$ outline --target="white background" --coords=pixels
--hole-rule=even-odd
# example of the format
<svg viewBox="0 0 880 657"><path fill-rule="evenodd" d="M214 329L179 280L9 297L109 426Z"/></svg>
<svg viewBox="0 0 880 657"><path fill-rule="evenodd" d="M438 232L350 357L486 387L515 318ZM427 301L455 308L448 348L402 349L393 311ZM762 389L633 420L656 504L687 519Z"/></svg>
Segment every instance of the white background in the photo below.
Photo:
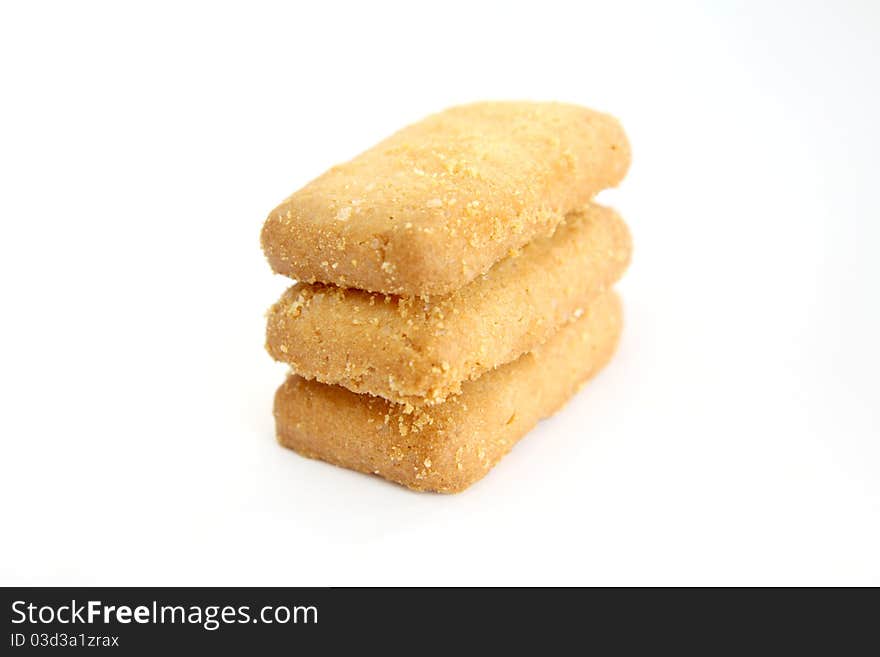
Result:
<svg viewBox="0 0 880 657"><path fill-rule="evenodd" d="M0 440L0 584L216 585L463 584L880 584L880 265L880 128L880 10L874 2L632 3L446 3L175 3L7 2L0 11ZM559 415L541 424L487 478L457 497L416 494L381 481L301 458L275 445L270 401L286 370L263 353L264 312L289 282L271 274L257 243L262 220L277 202L319 173L420 116L463 101L509 98L559 99L617 114L632 137L634 164L622 187L602 197L623 211L636 240L635 260L623 284L628 324L617 359Z"/></svg>

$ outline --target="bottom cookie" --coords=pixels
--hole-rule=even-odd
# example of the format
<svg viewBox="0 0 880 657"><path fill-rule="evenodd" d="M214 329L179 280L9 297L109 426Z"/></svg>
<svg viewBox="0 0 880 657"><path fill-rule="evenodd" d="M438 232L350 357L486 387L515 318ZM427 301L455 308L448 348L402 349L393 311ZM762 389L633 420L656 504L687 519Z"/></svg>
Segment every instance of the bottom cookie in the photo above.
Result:
<svg viewBox="0 0 880 657"><path fill-rule="evenodd" d="M619 298L612 291L597 299L580 318L565 326L541 346L515 360L462 385L462 393L437 406L416 408L290 375L276 393L274 411L279 442L305 456L315 458L358 471L375 474L413 489L447 493L460 492L484 476L539 420L559 410L585 381L609 361L616 345L623 325Z"/></svg>

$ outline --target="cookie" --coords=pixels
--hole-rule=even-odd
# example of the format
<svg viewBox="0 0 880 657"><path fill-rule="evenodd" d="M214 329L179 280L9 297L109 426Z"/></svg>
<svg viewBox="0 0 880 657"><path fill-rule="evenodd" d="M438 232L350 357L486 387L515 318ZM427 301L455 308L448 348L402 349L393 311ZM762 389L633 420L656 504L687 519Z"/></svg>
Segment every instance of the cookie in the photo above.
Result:
<svg viewBox="0 0 880 657"><path fill-rule="evenodd" d="M614 117L577 106L557 103L485 102L452 108L405 128L347 163L332 168L281 203L267 218L261 234L262 247L274 271L304 282L316 282L404 296L445 295L467 284L509 253L541 235L549 235L568 213L583 207L599 190L617 185L627 171L631 152L624 132Z"/></svg>
<svg viewBox="0 0 880 657"><path fill-rule="evenodd" d="M268 312L266 348L274 359L290 364L294 372L307 379L343 386L355 392L377 395L396 402L420 405L439 403L461 390L461 384L520 356L551 336L562 324L578 316L590 302L620 278L629 262L631 247L629 232L620 217L612 210L592 203L584 211L570 214L552 236L538 238L461 289L442 297L404 298L316 284L295 284Z"/></svg>
<svg viewBox="0 0 880 657"><path fill-rule="evenodd" d="M612 291L597 299L580 318L559 329L546 343L516 360L463 385L461 394L434 407L416 408L291 375L276 393L274 409L278 442L308 457L316 458L357 471L374 474L416 490L450 493L461 491L483 477L538 421L558 410L588 378L595 374L612 356L622 327L620 301Z"/></svg>

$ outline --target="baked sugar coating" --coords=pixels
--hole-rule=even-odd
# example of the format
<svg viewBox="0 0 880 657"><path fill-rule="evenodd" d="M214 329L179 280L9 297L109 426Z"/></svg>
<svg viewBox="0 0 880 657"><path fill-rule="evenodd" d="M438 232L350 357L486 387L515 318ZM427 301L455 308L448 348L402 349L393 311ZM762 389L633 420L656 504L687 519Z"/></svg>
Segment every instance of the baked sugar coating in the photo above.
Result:
<svg viewBox="0 0 880 657"><path fill-rule="evenodd" d="M291 375L276 393L274 411L279 442L307 457L316 458L357 471L374 474L416 490L457 493L481 478L541 419L560 409L579 387L611 358L623 325L619 298L611 291L597 300L581 318L561 328L552 338L531 353L465 384L461 394L440 405L420 409Z"/></svg>
<svg viewBox="0 0 880 657"><path fill-rule="evenodd" d="M443 295L459 288L487 270L510 251L551 232L567 213L584 206L598 191L618 184L628 168L631 152L623 130L614 117L574 105L525 102L486 102L452 108L405 128L347 163L332 168L281 203L266 220L260 241L273 270L303 282L317 282L405 296Z"/></svg>
<svg viewBox="0 0 880 657"><path fill-rule="evenodd" d="M405 298L317 284L296 284L269 311L267 325L267 349L274 359L290 364L295 374L325 383L341 385L355 392L377 395L396 402L418 405L435 404L461 391L461 384L522 355L550 337L561 325L578 316L591 301L620 279L630 259L631 239L623 220L612 210L592 203L584 211L570 214L551 237L538 238L461 289L443 297Z"/></svg>

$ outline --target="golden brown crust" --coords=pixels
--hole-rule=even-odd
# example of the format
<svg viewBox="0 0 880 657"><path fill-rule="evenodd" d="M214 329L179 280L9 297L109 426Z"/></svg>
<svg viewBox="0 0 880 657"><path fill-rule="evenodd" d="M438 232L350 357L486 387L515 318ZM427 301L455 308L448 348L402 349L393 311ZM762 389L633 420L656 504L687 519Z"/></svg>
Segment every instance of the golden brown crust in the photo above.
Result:
<svg viewBox="0 0 880 657"><path fill-rule="evenodd" d="M623 130L613 117L581 107L557 103L493 102L454 107L404 129L345 164L332 168L281 203L269 216L262 230L262 245L273 270L304 282L319 282L391 294L421 296L450 293L486 271L510 251L551 232L567 213L584 206L599 190L619 184L630 164L630 148Z"/></svg>
<svg viewBox="0 0 880 657"><path fill-rule="evenodd" d="M612 291L597 299L580 318L562 328L537 350L463 385L462 394L434 407L414 408L291 375L276 393L274 410L279 443L304 455L362 472L372 473L413 489L449 493L461 491L484 476L541 418L547 417L560 408L578 388L611 358L623 324L619 299Z"/></svg>
<svg viewBox="0 0 880 657"><path fill-rule="evenodd" d="M621 277L630 259L631 241L626 225L613 210L592 203L585 211L571 214L551 237L537 238L518 253L499 262L488 272L452 294L423 301L321 285L295 284L269 311L267 325L267 349L274 359L290 364L295 374L325 383L341 385L355 392L377 395L396 402L420 405L437 403L460 391L462 383L516 358L549 338L562 325L580 314L587 305Z"/></svg>

